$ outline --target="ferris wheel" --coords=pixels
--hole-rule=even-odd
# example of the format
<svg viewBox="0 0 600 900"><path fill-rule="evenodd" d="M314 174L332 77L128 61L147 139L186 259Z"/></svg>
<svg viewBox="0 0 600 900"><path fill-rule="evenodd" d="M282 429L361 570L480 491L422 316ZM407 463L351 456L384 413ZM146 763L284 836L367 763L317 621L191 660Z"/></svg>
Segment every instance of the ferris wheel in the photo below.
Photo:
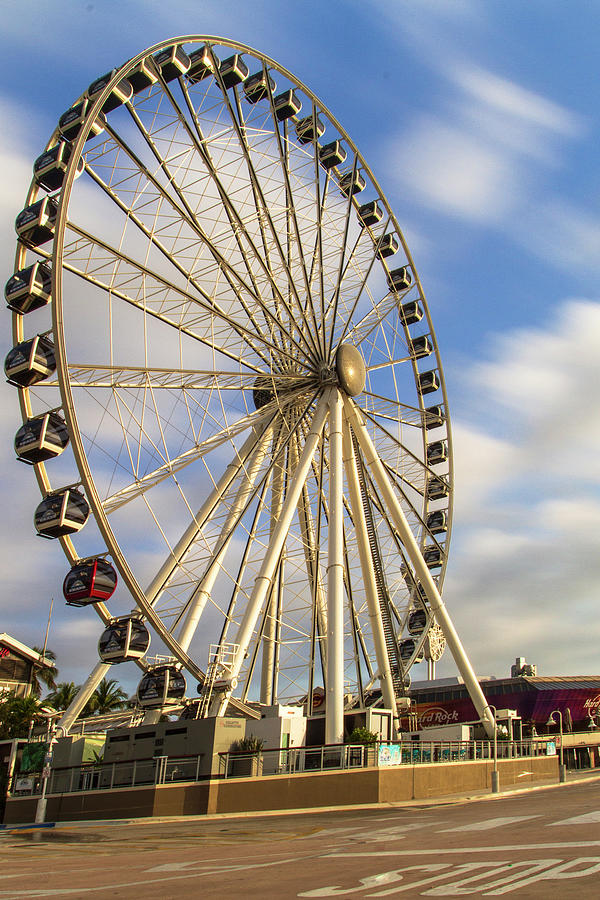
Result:
<svg viewBox="0 0 600 900"><path fill-rule="evenodd" d="M109 666L134 659L145 670L138 694L141 705L158 709L185 696L186 676L199 685L194 715L222 715L230 704L304 702L309 715L325 696L328 741L339 739L344 705L364 706L379 689L385 706L394 710L408 691L411 668L447 641L469 685L472 672L440 597L450 538L453 487L451 435L444 379L430 313L408 247L382 190L349 135L309 88L270 58L242 44L214 37L189 36L155 45L92 83L64 114L34 168L33 182L16 224L18 241L14 272L4 292L13 314L14 346L6 358L6 377L18 387L23 423L14 441L17 456L33 465L43 497L34 517L38 534L60 540L70 565L63 588L69 604L94 606L104 624L97 665L64 721L71 722ZM148 657L151 632L160 656Z"/></svg>

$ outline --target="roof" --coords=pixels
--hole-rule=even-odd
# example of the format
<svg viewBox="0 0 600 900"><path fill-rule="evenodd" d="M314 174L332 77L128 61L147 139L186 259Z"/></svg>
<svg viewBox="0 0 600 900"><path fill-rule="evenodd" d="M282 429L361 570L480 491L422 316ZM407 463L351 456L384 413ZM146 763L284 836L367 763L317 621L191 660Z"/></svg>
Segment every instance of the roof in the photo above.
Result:
<svg viewBox="0 0 600 900"><path fill-rule="evenodd" d="M53 668L55 664L54 661L44 657L26 645L6 633L0 633L0 644L8 647L11 651L21 655L32 662L39 667Z"/></svg>
<svg viewBox="0 0 600 900"><path fill-rule="evenodd" d="M484 692L487 690L492 693L504 693L503 688L513 688L523 690L530 689L539 691L552 690L594 690L600 692L600 675L592 675L566 676L557 675L555 676L521 676L499 679L478 679ZM426 694L438 691L462 690L467 694L467 689L461 679L449 684L447 679L413 684L410 690L412 695Z"/></svg>

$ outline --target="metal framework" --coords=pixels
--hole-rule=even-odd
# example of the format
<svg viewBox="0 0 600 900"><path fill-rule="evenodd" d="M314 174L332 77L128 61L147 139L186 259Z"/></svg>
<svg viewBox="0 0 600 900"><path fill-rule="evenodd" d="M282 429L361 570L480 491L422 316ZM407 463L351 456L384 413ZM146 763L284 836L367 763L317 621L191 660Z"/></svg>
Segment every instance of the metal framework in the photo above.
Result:
<svg viewBox="0 0 600 900"><path fill-rule="evenodd" d="M204 686L198 714L223 713L232 696L268 703L305 700L310 713L316 688L325 687L328 742L342 739L344 705L362 703L379 681L385 705L393 708L410 684L410 669L425 654L429 629L438 621L475 698L477 684L440 598L451 526L452 451L446 392L435 335L419 278L399 226L374 176L347 133L313 93L277 62L240 43L213 37L187 36L152 46L116 70L99 93L87 92L74 104L88 102L80 131L70 138L68 162L58 188L33 179L26 204L51 194L58 206L50 240L18 242L15 271L42 260L52 268L51 303L33 312L12 316L15 345L36 334L52 334L57 373L19 390L23 421L50 409L62 409L73 452L34 467L43 496L65 484L80 483L94 516L81 532L59 538L69 562L106 553L120 574L122 588L116 598L94 604L104 623L134 608L181 666ZM100 664L86 683L89 691L107 668ZM64 128L51 135L48 150L65 140Z"/></svg>

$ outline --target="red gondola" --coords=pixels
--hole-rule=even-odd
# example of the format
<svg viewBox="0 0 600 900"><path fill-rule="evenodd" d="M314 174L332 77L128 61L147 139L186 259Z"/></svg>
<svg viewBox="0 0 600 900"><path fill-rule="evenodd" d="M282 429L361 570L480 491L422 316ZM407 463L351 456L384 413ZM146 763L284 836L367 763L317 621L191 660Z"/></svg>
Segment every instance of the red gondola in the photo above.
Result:
<svg viewBox="0 0 600 900"><path fill-rule="evenodd" d="M84 606L109 599L115 591L117 583L117 574L113 566L105 559L100 557L81 562L72 567L63 582L63 594L68 605L77 606Z"/></svg>

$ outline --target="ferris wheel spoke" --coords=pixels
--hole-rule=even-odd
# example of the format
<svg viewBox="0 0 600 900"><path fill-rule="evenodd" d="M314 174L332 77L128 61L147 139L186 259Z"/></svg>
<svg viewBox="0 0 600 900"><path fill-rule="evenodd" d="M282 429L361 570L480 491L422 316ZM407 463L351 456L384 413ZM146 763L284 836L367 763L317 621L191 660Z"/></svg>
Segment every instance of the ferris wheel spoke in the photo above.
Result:
<svg viewBox="0 0 600 900"><path fill-rule="evenodd" d="M400 300L398 294L389 291L384 297L362 316L363 317L345 332L343 336L358 344L368 338L378 326L382 324L393 311L397 309ZM418 293L418 286L414 283L402 292L401 300L403 304L411 294ZM416 299L421 299L420 294Z"/></svg>
<svg viewBox="0 0 600 900"><path fill-rule="evenodd" d="M278 327L282 328L282 323L270 313L268 309L261 301L260 297L226 258L214 242L199 224L196 216L187 203L181 190L176 183L173 176L169 175L169 181L178 196L179 203L174 199L158 180L150 172L138 156L117 133L107 125L106 129L113 139L139 169L144 178L149 182L166 202L170 204L174 212L180 219L200 241L202 246L207 248L226 279L231 289L235 294L242 309L255 329L257 324L244 298L246 293L254 303L268 313L274 320ZM298 344L291 334L287 336L302 354L306 355L306 349Z"/></svg>
<svg viewBox="0 0 600 900"><path fill-rule="evenodd" d="M174 475L182 469L211 453L218 447L234 438L248 429L262 424L265 418L264 409L243 418L231 426L216 433L206 440L182 453L177 457L168 460L161 466L103 500L103 507L107 515L138 497L164 480ZM273 420L272 413L269 421Z"/></svg>
<svg viewBox="0 0 600 900"><path fill-rule="evenodd" d="M296 307L286 310L293 320L299 315L303 324L302 332L305 337L313 346L313 352L318 358L318 351L311 335L311 326L305 315L305 311L296 287L294 279L287 263L286 255L282 246L278 232L274 224L268 204L265 199L258 174L254 165L252 155L243 124L243 117L237 93L235 93L236 103L235 111L232 104L219 69L218 61L213 52L213 61L215 69L215 74L223 95L224 103L228 111L244 157L249 176L259 201L261 210L261 215L268 224L275 249L287 278L289 288L296 301Z"/></svg>
<svg viewBox="0 0 600 900"><path fill-rule="evenodd" d="M254 200L256 218L259 224L264 254L263 258L245 225L244 220L222 182L212 159L210 151L210 142L204 137L186 83L180 79L180 86L189 116L194 125L192 129L174 95L162 78L163 89L201 159L213 183L216 187L226 213L232 233L244 262L248 275L251 278L257 299L262 300L260 289L250 263L251 258L255 259L263 273L268 279L278 313L274 319L268 306L263 301L260 306L267 327L273 336L277 324L280 330L285 334L280 306L286 306L281 290L277 284L270 260L270 253L263 222L263 216L255 183L252 178L250 185ZM304 331L298 327L288 307L288 321L307 346L311 349L311 342ZM241 239L242 235L251 252L250 259Z"/></svg>
<svg viewBox="0 0 600 900"><path fill-rule="evenodd" d="M220 309L205 291L198 287L202 299L190 297L189 293L178 287L147 267L74 223L69 221L68 228L89 244L98 246L108 257L103 264L107 269L104 282L96 273L89 273L68 262L69 257L82 252L81 246L66 247L65 268L109 294L140 310L145 314L166 324L240 363L244 362L243 354L237 355L228 350L225 345L232 332L240 338L242 344L252 351L270 371L273 357L285 356L297 364L297 359L272 344L265 337L236 321L224 310ZM130 266L130 271L124 276L128 285L135 278L139 283L138 292L142 292L143 299L137 299L115 285L113 273L109 269L120 263ZM206 326L207 335L199 334L178 320L182 309L193 311L198 318L203 313L209 316ZM153 308L145 290L148 278L158 286L156 303L159 309ZM177 294L171 318L161 310L168 302L166 298L172 293ZM215 333L214 319L221 324L223 335L219 344L209 336ZM190 280L189 274L182 272ZM267 350L272 356L265 355Z"/></svg>
<svg viewBox="0 0 600 900"><path fill-rule="evenodd" d="M340 285L353 260L363 240L368 240L369 253L368 258L368 265L365 266L364 271L357 287L353 292L354 299L350 308L345 310L342 330L337 343L343 342L349 332L353 331L356 326L352 326L353 318L364 294L368 289L368 282L375 264L378 260L376 249L379 237L386 232L390 222L389 217L379 235L373 234L372 229L364 227L358 237L344 269L343 273L340 273ZM333 343L335 317L332 322L331 340ZM369 293L369 298L372 303L372 308L378 306ZM357 342L357 337L353 336L352 340ZM363 337L368 336L369 331Z"/></svg>
<svg viewBox="0 0 600 900"><path fill-rule="evenodd" d="M331 319L331 324L325 350L325 357L329 358L333 344L335 326L337 319L338 307L343 278L353 258L356 247L360 241L361 234L359 235L353 248L346 259L346 250L349 237L349 230L351 214L354 209L352 190L348 190L342 237L340 241L340 249L337 276L333 294L323 312L323 324L324 342L328 317ZM358 157L355 152L351 172L351 183L353 183L357 172Z"/></svg>
<svg viewBox="0 0 600 900"><path fill-rule="evenodd" d="M123 389L134 389L148 386L155 390L165 389L181 391L212 390L241 392L254 390L256 382L256 372L249 373L226 371L163 368L146 366L99 365L69 362L67 366L72 387ZM283 374L276 377L285 385L284 391L296 389L297 377ZM58 381L42 383L56 385Z"/></svg>
<svg viewBox="0 0 600 900"><path fill-rule="evenodd" d="M263 428L269 436L278 429L279 437L273 448L272 456L259 484L272 477L272 473L280 463L279 458L310 411L315 399L313 395L305 405L297 417L297 421L290 426L282 427L282 418L275 413L266 423L257 422L256 427L238 453L237 458L228 467L192 522L178 541L148 588L147 595L151 602L155 602L163 591L171 578L185 562L186 555L192 550L201 531L218 511L222 510L227 492L238 476L245 478L253 457L262 443Z"/></svg>
<svg viewBox="0 0 600 900"><path fill-rule="evenodd" d="M214 549L209 565L185 607L186 613L177 636L178 644L187 652L207 603L210 597L222 563L235 531L255 494L254 487L261 467L268 451L270 436L269 431L265 431L257 445L244 474L245 476L238 488L235 498L229 509Z"/></svg>
<svg viewBox="0 0 600 900"><path fill-rule="evenodd" d="M159 164L168 182L176 192L178 199L187 214L187 221L192 222L196 221L196 216L186 197L182 188L178 185L175 175L158 150L156 145L134 108L129 104L128 109L133 120L153 155ZM260 295L260 289L257 283L246 252L241 242L238 229L241 224L238 220L234 228L234 219L223 197L221 197L227 210L232 233L243 261L247 276L250 280L252 295L266 320L266 324L269 330L272 342L281 348L272 322L269 317L269 312ZM181 122L184 126L195 150L198 148L192 132L187 123L179 106L165 82L164 87L177 111ZM259 323L250 307L244 309L254 329L260 330ZM230 278L228 277L231 287L235 290Z"/></svg>
<svg viewBox="0 0 600 900"><path fill-rule="evenodd" d="M357 404L357 407L366 418L401 451L404 457L410 458L415 466L415 470L423 474L423 477L438 478L438 474L429 464L418 456L408 447L388 430L375 416L366 409ZM423 495L425 487L419 488L406 477L396 473L396 478L408 485L414 490ZM392 471L393 469L392 465L387 464Z"/></svg>

